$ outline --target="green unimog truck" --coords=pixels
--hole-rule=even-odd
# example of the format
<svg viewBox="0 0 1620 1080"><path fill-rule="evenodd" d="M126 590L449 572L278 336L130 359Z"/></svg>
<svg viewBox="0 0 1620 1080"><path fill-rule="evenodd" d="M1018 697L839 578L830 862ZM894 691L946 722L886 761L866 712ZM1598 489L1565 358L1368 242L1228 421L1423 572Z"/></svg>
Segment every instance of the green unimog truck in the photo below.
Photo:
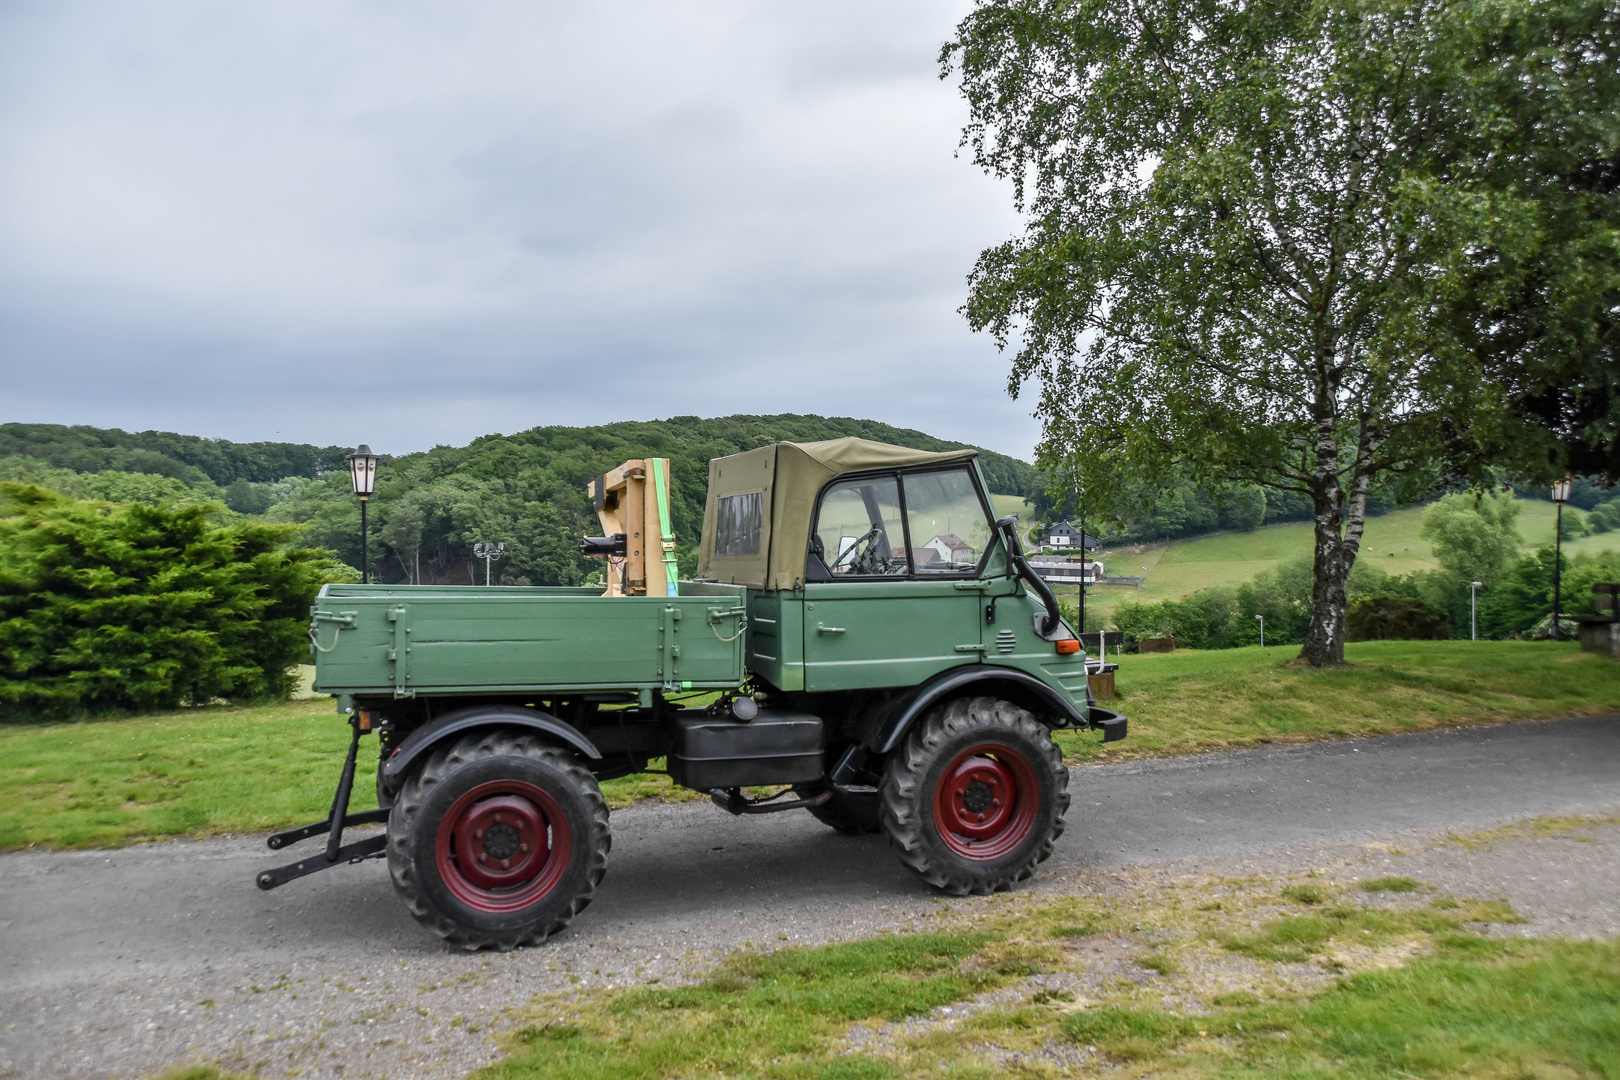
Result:
<svg viewBox="0 0 1620 1080"><path fill-rule="evenodd" d="M446 940L470 949L535 944L564 927L592 898L606 870L611 824L598 781L642 771L661 758L673 782L705 792L734 815L804 809L841 833L883 833L903 863L928 883L951 894L986 893L1029 877L1062 833L1070 796L1054 729L1095 728L1106 742L1125 736L1126 718L1089 702L1086 657L1047 585L1028 567L1011 517L995 520L973 450L931 453L851 438L813 443L780 443L712 461L697 579L674 582L665 461L633 463L591 485L604 522L625 523L625 531L584 540L583 550L608 558L605 588L326 585L311 614L317 690L335 695L353 730L329 819L270 837L271 849L324 835L325 851L258 876L264 889L339 863L386 855L394 884L417 919ZM372 732L381 739L377 811L348 812L359 739ZM344 844L344 828L385 820L386 832Z"/></svg>

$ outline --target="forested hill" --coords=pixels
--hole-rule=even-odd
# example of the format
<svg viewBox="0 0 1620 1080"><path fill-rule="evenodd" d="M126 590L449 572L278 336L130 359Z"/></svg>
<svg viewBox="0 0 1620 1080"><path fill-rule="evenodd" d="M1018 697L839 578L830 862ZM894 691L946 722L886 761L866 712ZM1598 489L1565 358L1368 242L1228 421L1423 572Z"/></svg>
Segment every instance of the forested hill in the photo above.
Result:
<svg viewBox="0 0 1620 1080"><path fill-rule="evenodd" d="M781 414L627 422L589 427L541 427L510 435L487 435L462 448L444 447L384 460L371 510L372 567L384 581L467 582L471 574L470 547L477 541L504 541L508 553L495 572L512 583L575 584L600 567L578 555L578 537L599 528L583 487L587 480L632 457L670 457L673 475L672 509L684 572L694 569L710 459L778 441L814 441L852 435L927 450L955 449L967 445L869 420ZM17 479L35 479L75 494L106 494L119 488L108 475L98 487L77 473L155 473L186 480L202 493L222 495L233 510L305 524L309 542L335 551L348 564L359 566L358 508L340 460L349 448L270 443L232 443L154 432L131 434L94 428L0 424L0 467ZM1032 466L1004 455L982 450L980 461L994 493L1024 495L1035 485ZM351 437L384 448L384 436L356 430ZM292 466L276 476L277 461Z"/></svg>
<svg viewBox="0 0 1620 1080"><path fill-rule="evenodd" d="M159 431L132 432L75 425L0 423L0 458L15 456L30 458L53 467L87 474L114 471L162 475L190 482L208 480L224 488L235 481L272 482L289 476L316 477L322 472L343 467L343 457L353 447L321 446L280 442L238 443Z"/></svg>

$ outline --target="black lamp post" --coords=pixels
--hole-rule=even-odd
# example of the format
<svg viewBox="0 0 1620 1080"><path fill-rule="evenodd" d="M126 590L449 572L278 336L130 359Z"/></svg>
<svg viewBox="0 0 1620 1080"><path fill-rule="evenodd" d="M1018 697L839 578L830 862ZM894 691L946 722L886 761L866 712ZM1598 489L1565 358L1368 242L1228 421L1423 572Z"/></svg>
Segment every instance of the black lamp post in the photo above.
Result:
<svg viewBox="0 0 1620 1080"><path fill-rule="evenodd" d="M1557 507L1555 525L1554 603L1551 632L1552 640L1562 640L1560 620L1561 610L1561 542L1562 534L1561 521L1562 507L1569 497L1571 486L1571 478L1567 476L1552 485L1552 497Z"/></svg>
<svg viewBox="0 0 1620 1080"><path fill-rule="evenodd" d="M345 459L350 469L353 491L360 498L362 542L362 583L369 583L369 554L367 504L374 490L378 457L371 452L368 445L362 443Z"/></svg>

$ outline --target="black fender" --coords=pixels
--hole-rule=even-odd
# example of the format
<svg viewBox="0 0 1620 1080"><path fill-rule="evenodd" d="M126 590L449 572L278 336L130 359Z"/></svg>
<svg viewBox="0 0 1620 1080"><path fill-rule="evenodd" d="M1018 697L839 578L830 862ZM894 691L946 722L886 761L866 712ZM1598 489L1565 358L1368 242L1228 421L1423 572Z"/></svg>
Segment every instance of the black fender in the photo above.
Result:
<svg viewBox="0 0 1620 1080"><path fill-rule="evenodd" d="M522 727L543 733L565 743L593 761L602 759L600 751L578 730L556 718L538 711L514 706L477 706L444 715L416 729L397 747L382 769L384 781L393 781L403 776L415 761L442 740L479 728L502 727Z"/></svg>
<svg viewBox="0 0 1620 1080"><path fill-rule="evenodd" d="M885 717L864 744L873 753L888 753L898 745L916 719L937 703L969 691L994 695L1029 709L1038 716L1057 717L1056 727L1089 727L1091 721L1060 693L1041 680L1020 670L990 665L977 664L953 668L921 684L913 694Z"/></svg>

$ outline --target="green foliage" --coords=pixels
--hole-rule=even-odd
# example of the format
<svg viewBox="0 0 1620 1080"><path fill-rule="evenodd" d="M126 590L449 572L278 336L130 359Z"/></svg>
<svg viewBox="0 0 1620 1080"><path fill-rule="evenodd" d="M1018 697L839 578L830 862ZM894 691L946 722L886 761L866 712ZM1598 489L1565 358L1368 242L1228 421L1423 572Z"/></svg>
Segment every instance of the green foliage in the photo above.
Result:
<svg viewBox="0 0 1620 1080"><path fill-rule="evenodd" d="M350 449L336 446L323 447L277 442L239 443L157 431L135 433L84 426L0 423L0 455L23 455L54 467L79 472L122 471L163 475L190 482L207 479L222 487L241 480L268 482L295 475L309 477L343 467L343 457Z"/></svg>
<svg viewBox="0 0 1620 1080"><path fill-rule="evenodd" d="M1187 482L1178 482L1159 494L1146 508L1125 514L1114 531L1118 539L1141 541L1182 538L1222 530L1243 532L1252 531L1264 522L1285 519L1270 514L1265 490L1254 484L1227 485L1214 488L1199 487ZM1300 508L1279 504L1280 512L1300 516ZM1303 516L1309 517L1309 507L1304 507Z"/></svg>
<svg viewBox="0 0 1620 1080"><path fill-rule="evenodd" d="M1266 644L1296 644L1302 642L1310 626L1314 576L1310 559L1298 559L1257 574L1253 580L1238 587L1213 586L1193 592L1180 599L1149 604L1119 603L1110 615L1115 628L1125 633L1128 642L1170 634L1183 646L1200 649L1225 649L1260 643L1260 616L1264 617ZM1361 564L1353 569L1347 587L1350 597L1370 596L1387 588L1388 577L1374 565Z"/></svg>
<svg viewBox="0 0 1620 1080"><path fill-rule="evenodd" d="M1611 549L1596 553L1584 552L1566 561L1562 576L1563 612L1574 614L1590 614L1594 612L1592 588L1595 584L1620 582L1620 554Z"/></svg>
<svg viewBox="0 0 1620 1080"><path fill-rule="evenodd" d="M1351 606L1347 618L1348 641L1366 641L1400 639L1421 640L1446 640L1450 635L1445 613L1418 599L1395 596L1363 598Z"/></svg>
<svg viewBox="0 0 1620 1080"><path fill-rule="evenodd" d="M1041 467L1070 486L1089 517L1112 515L1142 488L1247 481L1311 498L1318 527L1316 606L1304 656L1328 664L1342 656L1343 614L1336 595L1355 560L1368 492L1384 483L1407 494L1427 485L1461 431L1496 430L1513 365L1486 371L1463 329L1495 315L1504 293L1553 268L1574 295L1576 274L1547 264L1568 254L1522 239L1539 222L1536 191L1566 182L1567 172L1547 172L1528 192L1500 183L1494 163L1507 127L1536 145L1549 109L1611 159L1615 94L1597 95L1583 76L1612 84L1610 38L1505 33L1546 17L1606 25L1610 10L1578 0L1532 6L1520 0L1453 0L1441 3L1346 0L1284 6L1162 0L1127 5L1059 0L1000 0L978 5L941 54L945 69L958 68L972 115L965 136L978 165L1010 182L1027 225L1018 238L982 253L971 278L968 321L1004 346L1019 338L1009 385L1040 381ZM1524 93L1525 70L1583 73L1537 80L1541 96ZM1507 251L1513 268L1477 290L1478 266L1502 267ZM1518 157L1520 178L1554 162L1531 151ZM1611 230L1587 247L1595 254L1616 249Z"/></svg>
<svg viewBox="0 0 1620 1080"><path fill-rule="evenodd" d="M1410 893L1417 891L1419 883L1410 877L1400 876L1388 876L1374 879L1368 879L1360 882L1360 887L1363 891L1372 892Z"/></svg>
<svg viewBox="0 0 1620 1080"><path fill-rule="evenodd" d="M586 482L627 459L650 456L669 457L673 476L671 507L682 573L695 573L710 459L782 440L812 441L853 435L932 451L960 447L917 432L868 421L790 415L630 422L589 428L544 427L508 436L488 436L462 448L442 447L386 460L379 469L376 495L371 504L371 565L378 581L432 583L472 581L471 545L477 541L503 540L507 555L494 569L502 582L513 584L578 585L602 567L578 554L579 537L599 532L599 522L585 492ZM345 473L332 473L315 480L287 480L271 486L270 518L304 525L308 542L335 551L346 564L360 566L359 509ZM1001 455L983 451L980 458L993 493L1021 493L1033 472L1029 466Z"/></svg>
<svg viewBox="0 0 1620 1080"><path fill-rule="evenodd" d="M205 478L189 481L154 472L132 472L117 470L80 473L32 458L15 455L0 459L0 480L33 484L72 498L125 502L159 503L164 502L201 503L218 501L222 495L220 489Z"/></svg>
<svg viewBox="0 0 1620 1080"><path fill-rule="evenodd" d="M1555 548L1548 546L1514 560L1490 588L1478 597L1480 634L1492 638L1506 638L1525 634L1550 615L1552 606L1553 572L1555 561Z"/></svg>
<svg viewBox="0 0 1620 1080"><path fill-rule="evenodd" d="M269 484L255 483L242 478L234 481L225 489L224 500L228 508L236 512L249 515L261 515L271 506L271 489Z"/></svg>
<svg viewBox="0 0 1620 1080"><path fill-rule="evenodd" d="M286 694L290 668L306 651L307 610L330 565L317 552L288 546L294 530L241 521L216 523L210 505L79 503L31 485L0 483L0 708L11 716L167 708L221 698L235 701Z"/></svg>
<svg viewBox="0 0 1620 1080"><path fill-rule="evenodd" d="M1469 492L1446 495L1430 505L1424 512L1420 536L1431 543L1435 557L1443 569L1462 582L1480 580L1488 587L1501 572L1508 560L1517 555L1523 543L1516 524L1521 506L1511 493L1496 492L1488 493Z"/></svg>
<svg viewBox="0 0 1620 1080"><path fill-rule="evenodd" d="M1474 472L1480 461L1510 463L1542 483L1563 473L1620 475L1620 203L1620 120L1620 7L1603 0L1465 0L1444 5L1457 32L1458 78L1453 80L1445 133L1456 145L1476 147L1463 178L1474 191L1474 207L1454 216L1456 275L1450 292L1438 297L1436 329L1479 358L1488 380L1504 389L1500 421L1462 427L1453 448L1453 468ZM1578 484L1575 506L1591 507Z"/></svg>

